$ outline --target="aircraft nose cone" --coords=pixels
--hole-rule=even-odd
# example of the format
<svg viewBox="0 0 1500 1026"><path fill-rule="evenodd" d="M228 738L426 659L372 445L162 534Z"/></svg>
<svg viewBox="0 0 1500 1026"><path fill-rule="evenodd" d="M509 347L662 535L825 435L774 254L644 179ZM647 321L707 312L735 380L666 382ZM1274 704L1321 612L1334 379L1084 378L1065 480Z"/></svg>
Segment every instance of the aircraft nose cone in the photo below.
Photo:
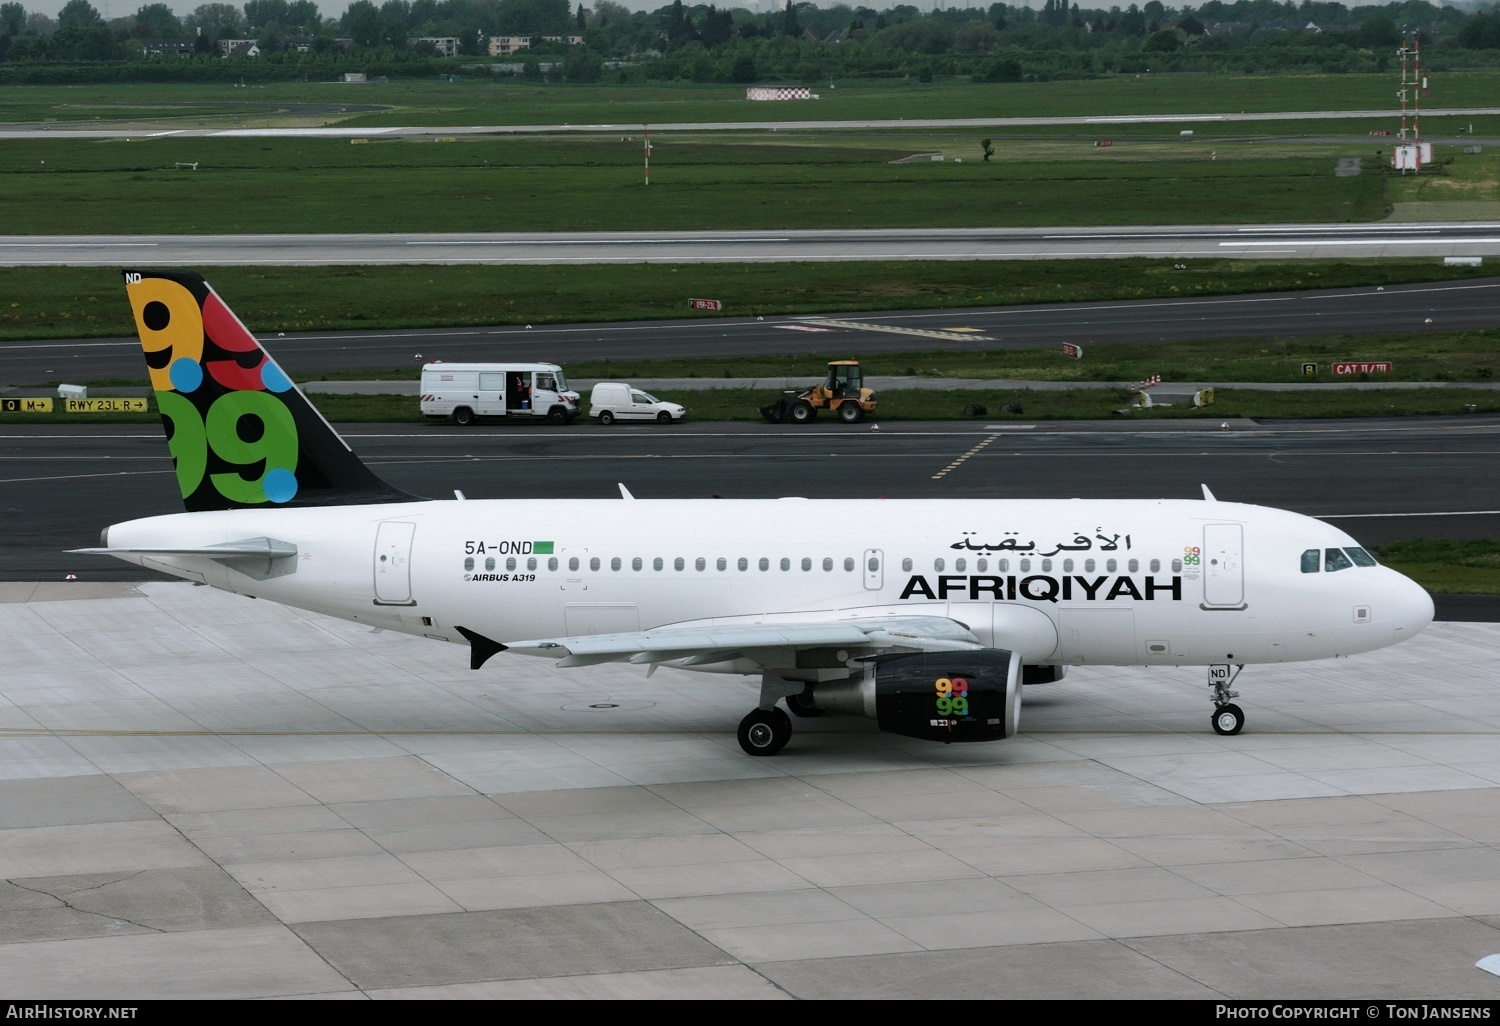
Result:
<svg viewBox="0 0 1500 1026"><path fill-rule="evenodd" d="M1414 635L1432 622L1434 615L1434 606L1432 598L1419 584L1397 573L1392 589L1394 640L1401 641Z"/></svg>

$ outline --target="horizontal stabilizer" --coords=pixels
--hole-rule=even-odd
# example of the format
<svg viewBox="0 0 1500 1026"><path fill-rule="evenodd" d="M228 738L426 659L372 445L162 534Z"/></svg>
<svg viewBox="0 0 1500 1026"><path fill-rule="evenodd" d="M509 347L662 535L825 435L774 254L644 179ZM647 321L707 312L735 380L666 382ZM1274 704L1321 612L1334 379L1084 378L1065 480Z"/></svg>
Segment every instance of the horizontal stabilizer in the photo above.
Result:
<svg viewBox="0 0 1500 1026"><path fill-rule="evenodd" d="M296 572L298 548L295 544L266 537L260 537L204 546L154 547L100 547L69 550L74 553L108 555L130 559L134 557L150 558L161 557L197 557L210 559L256 580L263 580Z"/></svg>
<svg viewBox="0 0 1500 1026"><path fill-rule="evenodd" d="M264 558L275 559L295 556L298 551L296 544L263 537L207 546L187 547L160 547L138 548L102 547L67 550L79 554L198 556L224 561L248 558Z"/></svg>

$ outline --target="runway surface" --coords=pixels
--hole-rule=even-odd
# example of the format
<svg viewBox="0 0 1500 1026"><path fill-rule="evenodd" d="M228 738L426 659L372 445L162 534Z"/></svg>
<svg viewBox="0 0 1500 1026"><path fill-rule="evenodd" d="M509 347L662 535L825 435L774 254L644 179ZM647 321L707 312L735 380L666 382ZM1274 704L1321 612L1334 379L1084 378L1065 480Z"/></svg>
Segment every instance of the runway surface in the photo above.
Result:
<svg viewBox="0 0 1500 1026"><path fill-rule="evenodd" d="M345 426L344 433L354 450L377 474L413 494L445 498L459 488L469 497L614 498L622 482L639 498L829 496L862 498L1197 497L1206 483L1219 499L1270 505L1328 519L1368 545L1415 537L1488 538L1500 536L1500 480L1492 470L1500 450L1500 418L1476 416L1344 422L1221 422L937 423L866 425L697 424L534 427L501 423L468 429L441 424ZM107 557L70 555L67 550L93 545L108 523L180 510L164 435L155 425L0 426L0 581L59 581L70 573L85 581L139 580L143 570ZM1462 614L1490 619L1489 607Z"/></svg>
<svg viewBox="0 0 1500 1026"><path fill-rule="evenodd" d="M414 377L423 361L497 361L546 359L567 366L576 360L702 360L705 378L723 376L714 361L725 356L780 354L857 354L867 362L884 355L930 351L970 351L1082 344L1086 353L1108 346L1184 340L1319 338L1330 336L1488 329L1500 326L1500 278L1484 278L1449 282L1192 298L855 313L820 316L724 317L612 323L519 325L446 329L396 329L286 334L265 341L278 362L301 382L335 372L405 369ZM134 337L45 340L0 344L0 388L60 381L141 380L140 342ZM1349 358L1381 359L1380 351L1363 346ZM872 362L867 373L889 373Z"/></svg>
<svg viewBox="0 0 1500 1026"><path fill-rule="evenodd" d="M767 760L741 754L732 727L755 698L738 680L608 667L566 671L509 654L472 673L462 648L384 633L182 584L0 586L0 630L11 640L0 670L0 991L10 999L580 997L611 998L1084 998L1497 1000L1500 980L1474 965L1500 948L1500 627L1439 624L1398 648L1338 662L1247 669L1238 684L1250 723L1238 737L1213 735L1201 670L1076 670L1059 684L1027 689L1020 737L988 745L933 745L878 733L867 720L802 720L789 748Z"/></svg>
<svg viewBox="0 0 1500 1026"><path fill-rule="evenodd" d="M1340 225L1302 225L926 229L502 233L433 233L234 235L0 236L0 266L129 266L460 264L551 264L1034 259L1114 258L1118 257L1296 259L1399 257L1481 257L1500 255L1500 222L1479 221Z"/></svg>

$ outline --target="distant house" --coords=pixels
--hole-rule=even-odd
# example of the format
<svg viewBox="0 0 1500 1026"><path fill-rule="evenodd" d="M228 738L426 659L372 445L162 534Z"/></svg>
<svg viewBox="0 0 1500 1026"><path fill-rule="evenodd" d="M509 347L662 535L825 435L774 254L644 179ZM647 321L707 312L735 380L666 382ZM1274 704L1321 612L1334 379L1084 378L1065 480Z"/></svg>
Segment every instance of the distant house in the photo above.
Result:
<svg viewBox="0 0 1500 1026"><path fill-rule="evenodd" d="M488 36L487 47L488 55L492 57L506 56L531 48L537 42L564 42L570 46L579 46L584 44L582 35L556 36L527 36Z"/></svg>
<svg viewBox="0 0 1500 1026"><path fill-rule="evenodd" d="M430 43L442 57L458 57L459 45L459 39L455 37L419 37L410 41L414 43Z"/></svg>
<svg viewBox="0 0 1500 1026"><path fill-rule="evenodd" d="M256 40L234 39L220 39L218 43L222 57L259 57L260 49Z"/></svg>

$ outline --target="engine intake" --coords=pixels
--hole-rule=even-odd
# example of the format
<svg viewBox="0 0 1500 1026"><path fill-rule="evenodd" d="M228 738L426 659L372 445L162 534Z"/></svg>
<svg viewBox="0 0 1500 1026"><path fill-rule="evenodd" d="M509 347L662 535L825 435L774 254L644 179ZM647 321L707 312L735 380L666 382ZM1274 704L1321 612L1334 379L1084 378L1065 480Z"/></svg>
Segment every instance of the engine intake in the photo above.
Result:
<svg viewBox="0 0 1500 1026"><path fill-rule="evenodd" d="M829 712L860 715L876 719L881 730L919 739L947 742L991 741L1011 737L1018 731L1021 700L1022 661L1018 653L993 648L964 652L923 653L876 656L862 676L817 684L811 692L812 706Z"/></svg>

